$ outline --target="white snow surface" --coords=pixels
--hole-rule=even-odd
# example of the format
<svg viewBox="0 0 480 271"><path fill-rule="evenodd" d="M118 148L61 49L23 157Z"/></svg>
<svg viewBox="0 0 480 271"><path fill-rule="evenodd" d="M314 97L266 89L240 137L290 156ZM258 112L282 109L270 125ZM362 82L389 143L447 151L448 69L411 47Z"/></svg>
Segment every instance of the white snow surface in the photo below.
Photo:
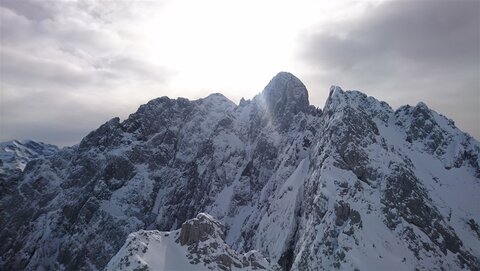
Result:
<svg viewBox="0 0 480 271"><path fill-rule="evenodd" d="M138 270L141 268L149 268L146 270L169 270L174 271L205 270L209 270L206 266L199 264L193 264L189 262L187 248L182 246L175 242L175 238L178 238L179 230L173 232L147 231L142 230L129 235L125 244L115 256L110 261L105 270L120 270L129 271Z"/></svg>

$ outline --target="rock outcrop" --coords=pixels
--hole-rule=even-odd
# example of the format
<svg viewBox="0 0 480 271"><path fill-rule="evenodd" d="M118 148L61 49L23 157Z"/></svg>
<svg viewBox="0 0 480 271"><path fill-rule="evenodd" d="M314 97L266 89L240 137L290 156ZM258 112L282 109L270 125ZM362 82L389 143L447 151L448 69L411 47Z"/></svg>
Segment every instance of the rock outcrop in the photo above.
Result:
<svg viewBox="0 0 480 271"><path fill-rule="evenodd" d="M214 219L209 214L200 213L196 218L189 220L182 224L181 229L169 232L147 231L143 230L129 235L125 244L108 264L106 270L124 271L129 270L180 270L184 271L213 270L223 271L232 270L281 270L278 265L269 263L257 250L241 254L231 249L224 241L224 232L222 224Z"/></svg>

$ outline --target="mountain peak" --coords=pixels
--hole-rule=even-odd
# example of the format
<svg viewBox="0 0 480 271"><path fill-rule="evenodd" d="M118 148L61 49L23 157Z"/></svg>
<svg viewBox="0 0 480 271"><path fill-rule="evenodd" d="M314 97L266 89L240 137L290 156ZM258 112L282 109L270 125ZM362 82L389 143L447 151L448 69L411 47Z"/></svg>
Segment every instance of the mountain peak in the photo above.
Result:
<svg viewBox="0 0 480 271"><path fill-rule="evenodd" d="M270 103L275 104L281 102L288 102L295 103L298 107L298 111L303 111L300 109L308 107L309 103L308 98L308 92L305 86L297 77L290 73L286 72L280 72L275 76L273 77L263 91L261 95L264 96L266 101Z"/></svg>
<svg viewBox="0 0 480 271"><path fill-rule="evenodd" d="M235 103L230 100L222 94L220 93L213 93L204 98L195 101L201 104L202 104L211 108L216 107L214 106L219 106L224 109L227 108L233 109L236 106Z"/></svg>
<svg viewBox="0 0 480 271"><path fill-rule="evenodd" d="M342 93L343 91L341 87L339 86L333 85L330 87L329 98L335 93L340 93L338 92Z"/></svg>
<svg viewBox="0 0 480 271"><path fill-rule="evenodd" d="M254 98L255 102L266 109L268 115L275 121L280 124L280 129L286 129L293 117L295 115L301 112L305 112L309 110L308 92L304 84L296 77L292 74L287 72L280 72L274 77L273 77L261 93Z"/></svg>

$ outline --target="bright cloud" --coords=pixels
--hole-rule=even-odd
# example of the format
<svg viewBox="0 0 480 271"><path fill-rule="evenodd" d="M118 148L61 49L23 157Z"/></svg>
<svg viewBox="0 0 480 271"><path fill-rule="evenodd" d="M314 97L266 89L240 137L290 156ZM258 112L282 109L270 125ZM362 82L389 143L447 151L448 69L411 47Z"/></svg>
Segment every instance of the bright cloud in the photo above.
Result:
<svg viewBox="0 0 480 271"><path fill-rule="evenodd" d="M272 1L223 1L217 0L195 1L103 1L95 0L81 1L3 0L0 4L0 66L1 111L0 140L16 138L30 138L63 145L76 143L88 132L114 116L126 117L142 103L159 96L199 98L214 92L220 92L236 102L242 97L250 98L259 92L277 72L284 70L295 74L305 82L310 91L311 102L319 106L323 104L330 84L346 82L346 87L360 88L373 96L382 91L381 98L396 105L411 102L418 97L443 113L448 105L426 95L403 97L388 93L418 84L428 93L434 90L436 83L433 76L427 84L412 80L411 85L394 85L412 74L395 72L385 75L385 70L416 69L423 68L410 59L401 57L405 49L415 51L415 45L402 44L401 35L409 37L408 29L402 32L395 25L395 21L381 14L392 10L388 1L373 0L355 1ZM383 22L388 22L383 30L400 35L395 48L398 57L392 60L385 50L390 44L375 34ZM471 124L476 120L461 110L453 116L461 126L479 137L480 131ZM465 80L463 71L452 75L452 81L463 82L468 90L458 90L471 93L472 85ZM427 9L420 9L411 16L430 16ZM478 72L478 65L471 64L467 69L470 73ZM357 62L357 70L344 69L352 62ZM375 54L373 45L381 46L380 54ZM376 69L383 76L374 81ZM364 43L359 44L362 33L366 34ZM374 69L368 63L376 63L378 68ZM450 20L455 17L440 15ZM434 64L427 62L427 69ZM426 27L436 28L434 23ZM343 41L353 38L352 43ZM378 63L388 64L385 68ZM385 87L387 81L392 87ZM472 35L467 31L462 35Z"/></svg>

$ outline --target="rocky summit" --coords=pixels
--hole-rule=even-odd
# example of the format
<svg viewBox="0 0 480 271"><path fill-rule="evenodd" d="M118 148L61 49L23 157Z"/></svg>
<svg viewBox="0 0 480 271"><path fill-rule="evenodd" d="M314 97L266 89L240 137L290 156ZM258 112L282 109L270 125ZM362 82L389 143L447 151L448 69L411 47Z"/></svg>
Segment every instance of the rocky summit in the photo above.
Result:
<svg viewBox="0 0 480 271"><path fill-rule="evenodd" d="M124 121L114 118L85 136L78 145L61 149L50 155L38 155L29 159L24 169L6 171L0 176L3 189L0 200L0 270L350 270L480 270L480 142L456 128L453 121L430 109L423 103L394 110L386 103L357 91L345 91L334 85L322 110L310 105L307 90L301 81L291 74L283 72L275 76L260 94L237 105L219 93L197 100L157 98L140 107Z"/></svg>
<svg viewBox="0 0 480 271"><path fill-rule="evenodd" d="M125 244L107 266L106 270L204 270L216 270L220 271L235 270L281 270L278 265L269 263L258 251L250 251L241 255L229 247L224 241L224 229L220 223L207 214L200 213L196 218L186 221L179 230L169 232L149 231L142 230L129 235Z"/></svg>

